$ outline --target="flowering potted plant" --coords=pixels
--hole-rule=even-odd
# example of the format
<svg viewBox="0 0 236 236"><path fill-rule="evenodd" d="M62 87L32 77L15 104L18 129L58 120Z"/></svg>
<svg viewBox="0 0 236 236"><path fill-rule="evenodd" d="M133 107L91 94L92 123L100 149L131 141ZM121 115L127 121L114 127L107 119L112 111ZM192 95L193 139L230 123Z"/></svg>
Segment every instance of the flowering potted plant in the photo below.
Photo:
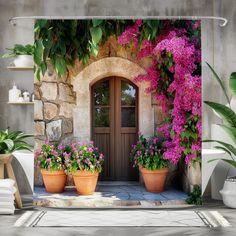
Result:
<svg viewBox="0 0 236 236"><path fill-rule="evenodd" d="M130 157L133 162L134 162L134 166L138 166L141 173L143 177L145 186L148 192L162 192L164 189L165 182L167 174L169 171L169 161L163 158L164 148L164 140L162 137L154 136L147 139L141 135L140 135L139 139L136 145L133 146Z"/></svg>
<svg viewBox="0 0 236 236"><path fill-rule="evenodd" d="M64 191L64 189L66 182L67 177L66 176L64 165L64 158L63 153L66 149L66 147L65 146L54 144L56 145L51 145L47 142L45 142L41 147L40 149L35 151L35 165L39 167L40 167L42 176L43 177L43 181L47 192L54 193L60 193Z"/></svg>
<svg viewBox="0 0 236 236"><path fill-rule="evenodd" d="M82 195L89 195L93 194L96 188L98 178L99 174L102 170L102 165L104 160L103 158L103 154L99 153L98 148L94 147L93 142L91 142L88 144L75 143L71 144L71 148L70 152L64 152L65 164L67 168L68 172L72 173L73 179L78 193Z"/></svg>

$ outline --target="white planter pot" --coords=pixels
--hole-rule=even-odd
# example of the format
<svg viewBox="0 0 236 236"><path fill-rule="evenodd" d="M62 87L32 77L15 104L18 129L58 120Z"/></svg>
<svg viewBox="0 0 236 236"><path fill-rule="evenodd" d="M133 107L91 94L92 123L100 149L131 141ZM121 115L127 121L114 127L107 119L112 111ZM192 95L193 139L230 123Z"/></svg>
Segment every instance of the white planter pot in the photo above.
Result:
<svg viewBox="0 0 236 236"><path fill-rule="evenodd" d="M13 154L18 161L21 165L24 171L27 178L28 182L30 185L32 191L33 193L34 187L34 151L30 152L26 150L19 150L14 152L13 153Z"/></svg>
<svg viewBox="0 0 236 236"><path fill-rule="evenodd" d="M236 208L236 177L232 177L234 178L229 178L225 180L224 186L223 188L220 192L222 196L224 204L229 207L232 208Z"/></svg>
<svg viewBox="0 0 236 236"><path fill-rule="evenodd" d="M14 60L14 65L17 67L33 67L34 65L33 56L29 55L21 55L17 56Z"/></svg>

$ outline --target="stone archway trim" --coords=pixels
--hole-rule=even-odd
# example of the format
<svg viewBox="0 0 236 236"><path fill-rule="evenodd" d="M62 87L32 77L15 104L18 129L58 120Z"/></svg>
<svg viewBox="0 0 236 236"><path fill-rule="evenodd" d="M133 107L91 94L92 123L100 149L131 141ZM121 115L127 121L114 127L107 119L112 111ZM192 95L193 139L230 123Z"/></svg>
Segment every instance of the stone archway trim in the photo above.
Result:
<svg viewBox="0 0 236 236"><path fill-rule="evenodd" d="M151 94L145 93L146 83L135 83L133 80L137 75L147 73L144 69L137 64L129 60L119 57L107 57L94 62L89 65L80 72L72 81L73 89L76 93L76 106L73 113L74 132L74 136L80 141L87 141L91 139L91 101L90 89L92 85L101 79L106 77L113 76L117 76L125 78L131 81L136 84L139 89L139 110L138 114L139 120L139 131L146 136L152 135L154 131L154 115L151 98Z"/></svg>

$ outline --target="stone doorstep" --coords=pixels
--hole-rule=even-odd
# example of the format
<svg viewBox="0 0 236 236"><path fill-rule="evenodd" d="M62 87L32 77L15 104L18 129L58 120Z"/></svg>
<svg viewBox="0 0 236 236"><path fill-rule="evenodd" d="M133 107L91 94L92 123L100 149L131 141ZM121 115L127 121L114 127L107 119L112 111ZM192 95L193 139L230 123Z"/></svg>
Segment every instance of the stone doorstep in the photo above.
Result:
<svg viewBox="0 0 236 236"><path fill-rule="evenodd" d="M72 186L66 187L66 191L61 194L50 194L45 191L44 188L36 188L36 192L34 194L33 205L39 207L66 208L180 208L193 207L186 203L182 192L174 190L167 191L161 194L157 194L157 196L161 195L158 200L149 200L143 199L142 195L147 195L155 198L155 194L146 192L138 183L130 182L125 182L125 185L122 186L123 181L115 184L117 185L104 183L99 182L97 188L97 192L93 195L85 196L81 196L77 195L75 188ZM132 199L117 199L121 193L121 198L128 194L133 195ZM99 191L99 188L108 188L105 190ZM172 199L167 199L170 194ZM113 190L117 188L116 192ZM127 190L129 187L131 190ZM138 190L135 188L139 188Z"/></svg>
<svg viewBox="0 0 236 236"><path fill-rule="evenodd" d="M77 208L152 208L150 209L157 208L186 208L193 207L192 205L188 205L184 200L178 200L156 201L147 201L149 200L144 201L122 200L101 201L95 200L69 200L55 199L57 198L51 199L46 199L34 198L33 203L34 206L39 207L63 208L72 208L70 209Z"/></svg>

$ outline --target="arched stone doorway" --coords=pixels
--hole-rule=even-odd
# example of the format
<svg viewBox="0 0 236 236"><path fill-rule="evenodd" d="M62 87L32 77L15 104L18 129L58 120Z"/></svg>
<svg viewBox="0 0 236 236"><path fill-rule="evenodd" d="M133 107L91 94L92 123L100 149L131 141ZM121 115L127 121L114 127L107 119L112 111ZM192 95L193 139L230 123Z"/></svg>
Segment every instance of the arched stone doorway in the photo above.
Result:
<svg viewBox="0 0 236 236"><path fill-rule="evenodd" d="M134 82L133 80L137 75L146 73L144 69L135 63L129 60L123 58L117 57L107 57L94 62L89 65L76 76L72 81L73 88L76 93L76 106L73 111L74 135L79 141L91 140L92 136L91 127L91 98L90 93L92 85L101 79L111 76L118 76ZM154 131L154 117L151 99L151 94L145 93L146 83L135 83L139 90L138 104L139 108L138 115L139 131L146 136L152 135Z"/></svg>

